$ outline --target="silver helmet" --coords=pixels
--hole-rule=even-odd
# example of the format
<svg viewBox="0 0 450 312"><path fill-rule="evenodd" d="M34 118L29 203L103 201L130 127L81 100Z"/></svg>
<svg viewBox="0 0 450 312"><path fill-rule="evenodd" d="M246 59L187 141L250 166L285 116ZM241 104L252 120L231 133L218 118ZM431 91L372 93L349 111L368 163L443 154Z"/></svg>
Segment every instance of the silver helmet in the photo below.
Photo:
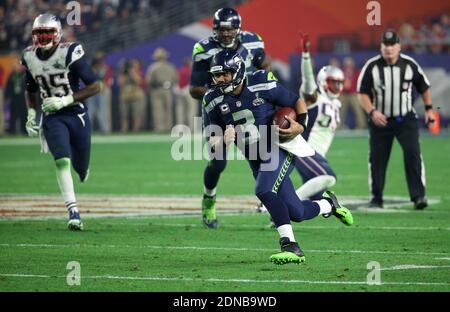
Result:
<svg viewBox="0 0 450 312"><path fill-rule="evenodd" d="M42 14L34 19L32 30L32 35L33 45L46 50L50 49L55 46L58 45L61 40L63 33L61 23L55 15L51 14Z"/></svg>
<svg viewBox="0 0 450 312"><path fill-rule="evenodd" d="M322 67L317 76L317 83L322 94L327 95L331 98L334 99L338 98L343 89L344 81L344 74L342 70L334 66L329 65Z"/></svg>

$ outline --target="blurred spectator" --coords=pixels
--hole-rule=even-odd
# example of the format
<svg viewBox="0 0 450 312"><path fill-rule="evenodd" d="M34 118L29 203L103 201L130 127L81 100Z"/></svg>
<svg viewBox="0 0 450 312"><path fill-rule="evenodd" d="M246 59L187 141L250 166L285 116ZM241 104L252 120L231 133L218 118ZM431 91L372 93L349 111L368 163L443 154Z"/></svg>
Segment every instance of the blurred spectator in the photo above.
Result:
<svg viewBox="0 0 450 312"><path fill-rule="evenodd" d="M192 97L189 92L189 83L190 75L192 67L192 62L191 58L186 58L184 61L184 65L178 69L178 84L175 89L175 94L177 95L176 114L176 124L183 124L189 126L191 130L194 130L193 126L194 118L198 113L198 101L193 98Z"/></svg>
<svg viewBox="0 0 450 312"><path fill-rule="evenodd" d="M341 68L341 65L339 59L338 59L334 57L332 57L331 59L330 57L329 64L329 65L334 66L340 68Z"/></svg>
<svg viewBox="0 0 450 312"><path fill-rule="evenodd" d="M427 52L427 46L428 42L427 35L427 31L426 27L422 27L419 31L416 32L416 35L415 40L413 46L413 51L418 54L422 54Z"/></svg>
<svg viewBox="0 0 450 312"><path fill-rule="evenodd" d="M450 18L448 14L442 14L440 18L440 23L443 29L447 36L450 35Z"/></svg>
<svg viewBox="0 0 450 312"><path fill-rule="evenodd" d="M167 61L169 54L164 48L157 48L153 54L153 59L155 62L150 65L146 74L146 82L149 87L151 101L154 130L158 132L169 132L173 124L173 99L172 90L177 83L178 79L177 71L173 65Z"/></svg>
<svg viewBox="0 0 450 312"><path fill-rule="evenodd" d="M341 125L345 124L348 111L350 108L353 112L355 119L355 125L356 129L362 129L366 127L366 118L364 113L360 105L357 95L357 82L360 71L356 68L354 60L352 57L345 57L343 61L343 70L345 79L343 91L340 99L342 104L342 107L340 111L341 117Z"/></svg>
<svg viewBox="0 0 450 312"><path fill-rule="evenodd" d="M104 63L102 54L97 54L92 63L92 68L98 80L102 82L102 90L95 95L87 99L86 102L88 106L88 111L90 119L93 126L96 119L99 129L101 133L105 134L110 132L110 124L108 124L106 109L105 94L105 90L108 89L111 82L111 72L108 72L108 69Z"/></svg>
<svg viewBox="0 0 450 312"><path fill-rule="evenodd" d="M400 27L399 32L399 34L401 38L402 45L402 49L407 50L412 50L414 39L415 41L415 32L414 28L411 24L407 23L403 23Z"/></svg>
<svg viewBox="0 0 450 312"><path fill-rule="evenodd" d="M2 66L0 64L0 135L2 135L3 134L5 129L4 128L4 92L5 76L5 72Z"/></svg>
<svg viewBox="0 0 450 312"><path fill-rule="evenodd" d="M143 79L140 70L140 65L138 60L134 59L133 60L125 61L121 67L118 80L120 91L120 105L121 127L121 132L127 132L129 127L128 126L129 115L131 112L132 120L132 131L135 132L142 130L143 125L146 114L146 101L145 94L142 87L142 83Z"/></svg>
<svg viewBox="0 0 450 312"><path fill-rule="evenodd" d="M8 79L5 90L5 102L9 104L10 115L9 130L9 134L15 134L19 128L19 133L26 134L25 126L27 115L27 109L24 95L25 91L25 87L23 78L24 74L24 69L17 60L13 65L12 71Z"/></svg>
<svg viewBox="0 0 450 312"><path fill-rule="evenodd" d="M445 34L441 25L437 23L433 24L431 32L429 38L430 36L430 41L429 48L431 52L437 54L442 52L443 50L443 46L445 35Z"/></svg>

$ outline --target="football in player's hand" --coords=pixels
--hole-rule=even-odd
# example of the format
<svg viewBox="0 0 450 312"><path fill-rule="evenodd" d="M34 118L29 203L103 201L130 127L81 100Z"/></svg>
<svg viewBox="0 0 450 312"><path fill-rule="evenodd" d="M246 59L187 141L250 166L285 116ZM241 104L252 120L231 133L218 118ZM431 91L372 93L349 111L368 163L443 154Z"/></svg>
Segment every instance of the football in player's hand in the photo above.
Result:
<svg viewBox="0 0 450 312"><path fill-rule="evenodd" d="M273 117L273 123L274 125L278 125L279 128L283 129L287 129L291 126L290 125L289 121L284 116L288 116L295 120L296 120L296 113L294 109L290 107L284 107L279 109L275 112L275 113Z"/></svg>

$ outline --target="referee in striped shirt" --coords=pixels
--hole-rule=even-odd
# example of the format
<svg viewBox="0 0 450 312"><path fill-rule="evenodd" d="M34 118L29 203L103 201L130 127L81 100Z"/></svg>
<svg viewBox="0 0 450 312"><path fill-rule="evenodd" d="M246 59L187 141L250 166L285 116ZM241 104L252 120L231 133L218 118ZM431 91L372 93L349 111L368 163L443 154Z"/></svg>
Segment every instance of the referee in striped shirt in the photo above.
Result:
<svg viewBox="0 0 450 312"><path fill-rule="evenodd" d="M425 171L419 143L419 135L418 118L413 105L412 89L413 85L421 95L425 104L425 121L427 125L434 122L430 88L430 84L420 65L412 58L400 53L401 47L397 33L392 30L387 30L383 34L381 46L381 54L368 60L361 71L358 80L357 90L360 103L369 116L369 139L370 143L369 160L369 186L372 196L369 206L383 208L383 192L387 166L390 155L394 137L398 140L403 150L404 164L410 197L416 209L423 209L428 206L425 194Z"/></svg>

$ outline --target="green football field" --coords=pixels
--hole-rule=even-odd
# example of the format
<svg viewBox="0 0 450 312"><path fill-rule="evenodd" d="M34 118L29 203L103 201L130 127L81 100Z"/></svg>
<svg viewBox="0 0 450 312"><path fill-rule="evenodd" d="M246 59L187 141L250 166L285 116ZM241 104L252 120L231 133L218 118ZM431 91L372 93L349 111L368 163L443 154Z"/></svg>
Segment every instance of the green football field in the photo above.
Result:
<svg viewBox="0 0 450 312"><path fill-rule="evenodd" d="M268 214L256 214L253 208L257 201L253 195L254 183L246 161L230 161L221 179L218 191L220 228L216 230L205 229L200 222L200 199L205 161L174 161L171 156L172 142L169 137L150 135L128 136L95 137L92 150L90 179L86 184L81 184L74 178L81 214L85 227L84 232L69 232L66 227L67 216L57 186L53 163L50 156L41 154L36 140L25 138L0 138L0 291L304 291L450 291L450 136L435 137L423 136L421 140L422 152L426 168L427 190L430 206L423 211L415 211L409 201L400 147L396 143L389 164L385 189L386 207L382 210L364 208L369 198L367 170L368 146L367 137L337 137L327 156L339 179L333 190L354 212L354 225L347 228L334 218L325 219L321 217L294 225L296 238L306 255L306 264L277 266L269 262L270 255L279 251L278 234L268 226ZM296 186L301 182L295 171L291 176ZM72 277L79 271L81 280ZM382 285L371 285L378 280Z"/></svg>

